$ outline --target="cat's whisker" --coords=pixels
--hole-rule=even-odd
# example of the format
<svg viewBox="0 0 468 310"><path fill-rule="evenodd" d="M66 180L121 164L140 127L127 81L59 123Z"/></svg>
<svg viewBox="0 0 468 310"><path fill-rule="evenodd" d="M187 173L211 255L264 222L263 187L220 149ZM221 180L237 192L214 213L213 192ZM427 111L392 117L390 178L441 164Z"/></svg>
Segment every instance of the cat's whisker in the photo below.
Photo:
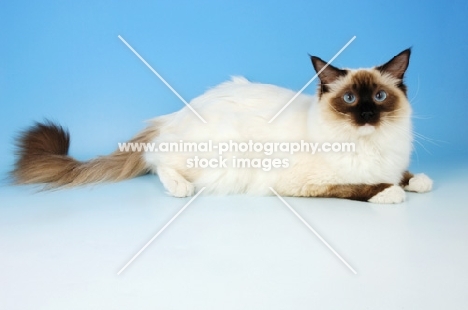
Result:
<svg viewBox="0 0 468 310"><path fill-rule="evenodd" d="M382 120L382 124L387 126L389 127L396 128L400 130L405 132L409 132L410 131L405 128L402 128L402 127L392 122L390 122L386 120Z"/></svg>
<svg viewBox="0 0 468 310"><path fill-rule="evenodd" d="M413 134L417 137L423 140L431 143L437 146L441 146L437 143L450 143L447 141L435 139L430 138L419 133L414 131Z"/></svg>
<svg viewBox="0 0 468 310"><path fill-rule="evenodd" d="M418 141L418 138L425 141L430 142L436 145L433 141L427 140L428 138L421 135L414 131L410 132L409 132L405 129L393 123L388 122L383 120L382 124L393 129L399 130L401 132L406 135L414 138L413 141L421 146L427 153L432 154L423 144L422 142Z"/></svg>
<svg viewBox="0 0 468 310"><path fill-rule="evenodd" d="M420 83L419 74L418 76L418 82L416 92L416 94L412 97L413 98L408 101L413 105L413 102L417 97L419 93Z"/></svg>
<svg viewBox="0 0 468 310"><path fill-rule="evenodd" d="M383 121L382 124L385 127L389 127L393 130L398 130L406 136L406 138L413 138L411 131L410 131L395 124L387 121ZM415 139L412 140L414 141L420 145L427 153L431 154L429 150L427 150L423 144ZM416 155L417 159L418 163L419 161L419 154L417 148L413 147L413 149Z"/></svg>
<svg viewBox="0 0 468 310"><path fill-rule="evenodd" d="M392 135L392 131L396 129L398 130L406 136L406 138L412 138L412 137L411 133L407 130L398 126L395 125L395 124L384 121L382 121L382 125L385 125L381 127L380 126L380 130L384 132L384 134L385 134L389 133L390 137ZM417 143L420 144L423 149L430 154L431 154L419 141L413 140ZM417 149L413 148L416 155L416 157L419 163L419 154Z"/></svg>
<svg viewBox="0 0 468 310"><path fill-rule="evenodd" d="M412 133L414 137L431 143L437 146L441 146L437 143L450 143L447 141L434 139L423 135L413 130ZM397 125L386 121L384 121L384 123L390 126L398 127ZM387 118L398 119L397 117L385 117Z"/></svg>
<svg viewBox="0 0 468 310"><path fill-rule="evenodd" d="M344 116L349 119L351 118L350 115L347 114L339 111L335 109L337 108L333 107L333 105L328 102L327 101L328 106L332 108L335 112Z"/></svg>
<svg viewBox="0 0 468 310"><path fill-rule="evenodd" d="M427 153L432 155L432 153L424 146L422 142L421 142L416 139L412 140L416 143L418 143ZM416 148L413 149L416 150Z"/></svg>
<svg viewBox="0 0 468 310"><path fill-rule="evenodd" d="M406 116L390 115L386 115L385 118L388 119L408 119L408 117Z"/></svg>
<svg viewBox="0 0 468 310"><path fill-rule="evenodd" d="M421 146L428 154L432 154L421 142L416 139L413 139L413 141ZM412 133L410 133L403 129L399 128L395 126L391 129L404 130L403 133L404 134L408 137L406 138L413 138L411 134ZM417 148L412 147L414 148L413 149L419 158L419 154L417 152Z"/></svg>
<svg viewBox="0 0 468 310"><path fill-rule="evenodd" d="M418 115L413 115L410 117L417 119L427 120L435 118L433 117L435 116L430 116Z"/></svg>
<svg viewBox="0 0 468 310"><path fill-rule="evenodd" d="M400 108L398 109L393 110L389 113L393 113L403 110L403 108Z"/></svg>
<svg viewBox="0 0 468 310"><path fill-rule="evenodd" d="M420 115L422 116L416 115L412 115L411 118L415 119L428 120L433 118L433 116L426 116ZM409 118L407 116L391 115L386 115L385 118L394 119L405 119Z"/></svg>
<svg viewBox="0 0 468 310"><path fill-rule="evenodd" d="M398 108L400 109L396 109L389 112L384 113L385 117L400 117L400 116L399 114L398 116L398 112L405 109L406 108ZM401 116L401 117L403 117L407 118L406 114L405 116Z"/></svg>

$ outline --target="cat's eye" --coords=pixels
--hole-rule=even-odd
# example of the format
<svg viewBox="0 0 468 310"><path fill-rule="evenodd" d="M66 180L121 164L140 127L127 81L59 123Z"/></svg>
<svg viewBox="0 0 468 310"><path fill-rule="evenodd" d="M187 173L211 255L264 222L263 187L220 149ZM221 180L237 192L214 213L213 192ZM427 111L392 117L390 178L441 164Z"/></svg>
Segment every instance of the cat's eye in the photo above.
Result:
<svg viewBox="0 0 468 310"><path fill-rule="evenodd" d="M379 91L375 94L374 98L377 102L381 102L385 100L387 97L387 93L385 91L381 90Z"/></svg>
<svg viewBox="0 0 468 310"><path fill-rule="evenodd" d="M356 100L356 98L354 94L350 92L348 92L344 94L343 99L346 103L351 104L355 102Z"/></svg>

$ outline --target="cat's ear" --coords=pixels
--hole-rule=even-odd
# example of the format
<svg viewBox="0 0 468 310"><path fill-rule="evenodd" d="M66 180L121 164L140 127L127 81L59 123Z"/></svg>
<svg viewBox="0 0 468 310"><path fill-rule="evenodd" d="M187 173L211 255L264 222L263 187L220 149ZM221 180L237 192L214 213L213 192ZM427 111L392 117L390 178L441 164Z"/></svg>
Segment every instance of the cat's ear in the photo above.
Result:
<svg viewBox="0 0 468 310"><path fill-rule="evenodd" d="M390 61L376 68L378 70L382 73L388 73L393 77L397 79L402 80L407 69L408 68L411 51L410 48L403 51L397 55L393 57Z"/></svg>
<svg viewBox="0 0 468 310"><path fill-rule="evenodd" d="M339 78L347 74L347 72L348 71L339 69L329 64L327 67L327 62L324 61L318 57L314 56L310 56L312 63L314 68L317 73L322 85L325 84L330 84L337 80Z"/></svg>

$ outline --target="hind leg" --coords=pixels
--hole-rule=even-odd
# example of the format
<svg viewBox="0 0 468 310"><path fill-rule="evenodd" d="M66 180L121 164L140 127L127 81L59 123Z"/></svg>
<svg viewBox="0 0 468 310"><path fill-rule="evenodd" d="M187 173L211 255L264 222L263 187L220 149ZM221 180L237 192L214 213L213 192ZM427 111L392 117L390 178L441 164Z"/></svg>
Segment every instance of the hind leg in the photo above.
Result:
<svg viewBox="0 0 468 310"><path fill-rule="evenodd" d="M193 195L195 190L194 185L187 180L175 170L171 168L167 167L157 167L156 171L163 185L169 194L175 197L187 197Z"/></svg>

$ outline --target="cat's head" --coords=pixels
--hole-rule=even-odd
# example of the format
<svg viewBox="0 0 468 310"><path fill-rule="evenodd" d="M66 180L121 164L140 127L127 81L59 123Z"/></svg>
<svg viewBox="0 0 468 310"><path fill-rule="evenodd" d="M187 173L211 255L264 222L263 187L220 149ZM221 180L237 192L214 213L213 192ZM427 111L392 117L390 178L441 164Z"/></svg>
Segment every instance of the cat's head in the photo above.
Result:
<svg viewBox="0 0 468 310"><path fill-rule="evenodd" d="M399 54L383 65L368 69L361 69L353 70L336 68L317 57L311 56L312 63L320 79L318 93L320 105L326 119L330 122L336 122L351 130L355 130L360 135L368 135L383 126L397 123L401 120L410 118L411 110L407 97L407 89L403 80L405 72L408 66L411 50L407 49Z"/></svg>

